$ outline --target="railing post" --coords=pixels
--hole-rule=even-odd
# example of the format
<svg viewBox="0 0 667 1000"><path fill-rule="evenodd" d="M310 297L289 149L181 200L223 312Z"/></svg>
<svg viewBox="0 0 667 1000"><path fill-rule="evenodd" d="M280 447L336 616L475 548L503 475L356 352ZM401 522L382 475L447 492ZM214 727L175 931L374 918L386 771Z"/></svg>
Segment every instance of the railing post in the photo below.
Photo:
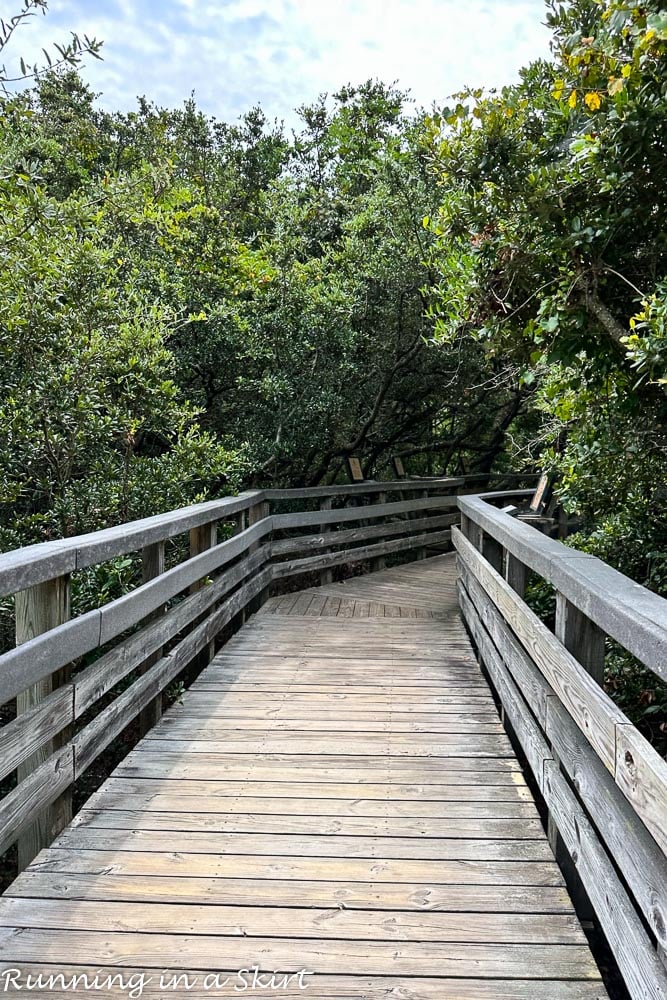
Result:
<svg viewBox="0 0 667 1000"><path fill-rule="evenodd" d="M217 540L217 522L213 521L199 526L190 530L189 536L190 550L190 558L198 555L210 548L215 547ZM205 662L210 662L215 654L215 640L211 641L201 655L205 658ZM189 589L191 594L200 591L205 584L202 579L192 584Z"/></svg>
<svg viewBox="0 0 667 1000"><path fill-rule="evenodd" d="M211 522L197 527L190 530L189 536L190 550L190 558L197 556L211 547L215 546L217 538L217 526L216 522ZM190 589L190 593L194 593L200 590L204 584L201 580L191 585Z"/></svg>
<svg viewBox="0 0 667 1000"><path fill-rule="evenodd" d="M426 556L426 547L422 546L415 550L415 558L418 560L423 560ZM429 490L420 490L417 494L418 498L422 499L427 498L429 494ZM425 510L421 510L413 512L413 519L418 519L425 514Z"/></svg>
<svg viewBox="0 0 667 1000"><path fill-rule="evenodd" d="M509 585L522 599L524 598L528 576L528 567L508 551L503 549L504 559L501 559L500 571ZM501 720L508 734L516 744L520 744L514 729L508 719L505 706L501 704Z"/></svg>
<svg viewBox="0 0 667 1000"><path fill-rule="evenodd" d="M18 646L70 619L70 579L68 575L41 583L15 595L16 629L16 642ZM18 839L18 864L20 872L29 865L42 848L47 847L72 819L72 791L71 786L49 806L45 808L34 823L27 827ZM17 717L43 700L55 689L68 682L72 667L67 666L19 693L16 700ZM55 737L48 741L17 768L17 779L19 783L30 775L37 767L71 738L71 727L67 727Z"/></svg>
<svg viewBox="0 0 667 1000"><path fill-rule="evenodd" d="M236 516L236 527L235 534L238 534L242 532L247 528L248 516L247 510L242 510ZM246 610L244 607L234 618L230 624L232 631L236 631L244 625L247 619Z"/></svg>
<svg viewBox="0 0 667 1000"><path fill-rule="evenodd" d="M248 526L250 527L269 516L269 503L262 501L250 507L248 511ZM268 588L264 588L258 595L249 602L248 609L249 613L252 614L258 611L268 598ZM249 553L255 551L259 543L255 543L247 549Z"/></svg>
<svg viewBox="0 0 667 1000"><path fill-rule="evenodd" d="M605 647L605 636L603 631L574 605L560 593L556 593L556 613L555 632L556 636L601 687L604 683Z"/></svg>
<svg viewBox="0 0 667 1000"><path fill-rule="evenodd" d="M605 636L601 629L559 592L556 592L556 604L555 635L561 642L600 686L604 684ZM594 919L595 913L572 858L566 847L551 813L548 813L548 838L555 856L564 873L580 919L590 921ZM558 756L552 746L552 755L558 767L562 770Z"/></svg>
<svg viewBox="0 0 667 1000"><path fill-rule="evenodd" d="M331 568L321 570L320 577L320 585L323 586L333 583L333 573ZM321 511L327 511L332 509L333 497L329 496L324 498L320 502L319 507ZM322 534L328 534L331 530L330 524L320 524L319 529ZM331 550L323 547L322 552L325 553Z"/></svg>
<svg viewBox="0 0 667 1000"><path fill-rule="evenodd" d="M481 542L481 551L483 556L498 573L502 574L504 567L504 550L502 545L492 536L480 530Z"/></svg>
<svg viewBox="0 0 667 1000"><path fill-rule="evenodd" d="M480 526L475 523L470 517L462 514L461 529L465 536L476 549L482 552L483 536L483 531Z"/></svg>
<svg viewBox="0 0 667 1000"><path fill-rule="evenodd" d="M510 587L522 598L524 597L527 585L528 575L529 571L527 566L508 551L506 551L505 564L504 572L505 578Z"/></svg>
<svg viewBox="0 0 667 1000"><path fill-rule="evenodd" d="M380 571L386 568L386 556L379 556L371 561L371 571ZM381 492L376 494L375 503L378 504L382 504L386 502L386 492Z"/></svg>
<svg viewBox="0 0 667 1000"><path fill-rule="evenodd" d="M165 544L163 540L144 547L142 551L142 582L144 583L161 575L165 569ZM142 710L139 716L139 729L142 736L146 734L160 719L162 715L162 694L160 693ZM139 673L143 674L162 657L162 649L159 649L144 662ZM149 622L162 617L166 608L162 607L149 616Z"/></svg>

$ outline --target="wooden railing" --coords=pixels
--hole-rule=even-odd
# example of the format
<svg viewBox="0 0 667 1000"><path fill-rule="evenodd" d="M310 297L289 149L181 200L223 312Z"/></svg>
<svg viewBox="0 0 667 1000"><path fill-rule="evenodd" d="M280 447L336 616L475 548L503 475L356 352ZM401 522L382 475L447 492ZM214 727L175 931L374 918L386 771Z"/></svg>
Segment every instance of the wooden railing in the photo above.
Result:
<svg viewBox="0 0 667 1000"><path fill-rule="evenodd" d="M460 499L462 529L453 528L453 540L458 553L460 602L480 659L499 698L508 728L520 745L548 810L550 840L565 871L572 869L574 888L583 887L582 904L592 906L632 997L638 1000L666 1000L667 974L664 963L667 945L667 764L603 690L606 637L610 637L663 679L667 679L667 602L628 579L594 557L564 546L492 507L481 496ZM523 598L531 574L548 582L555 589L556 609L554 633L531 611Z"/></svg>
<svg viewBox="0 0 667 1000"><path fill-rule="evenodd" d="M470 495L470 483L452 479L365 483L309 489L254 491L78 537L32 546L0 556L0 597L16 594L16 646L0 656L0 704L16 706L16 717L0 728L0 777L9 789L0 801L0 852L17 842L22 867L70 821L72 786L134 719L143 733L160 717L164 691L189 668L207 663L217 644L261 604L271 585L294 575L329 582L333 567L362 562L379 569L388 556L420 556L454 542L460 561L460 603L484 667L498 695L509 731L519 742L547 807L551 842L564 867L579 879L609 942L633 999L666 1000L667 982L663 958L667 940L667 765L602 689L606 636L612 638L662 678L667 678L667 603L588 555L562 545L494 507L531 494L528 490ZM70 590L79 573L133 553L142 578L125 594L70 618ZM556 624L552 633L522 599L531 573L551 584L556 590Z"/></svg>
<svg viewBox="0 0 667 1000"><path fill-rule="evenodd" d="M21 868L68 823L72 813L72 785L137 716L144 733L161 715L162 694L191 664L208 660L220 638L260 604L274 580L314 572L326 583L334 566L369 560L376 569L388 555L403 553L423 554L425 548L449 543L452 525L459 520L456 491L466 487L462 480L428 479L289 490L256 491L195 506L86 535L23 548L0 556L0 597L16 594L16 646L0 656L0 705L16 704L16 717L0 728L0 777L9 789L0 802L0 853L17 841ZM128 593L70 618L70 591L78 573L134 552L142 577ZM165 545L169 544L169 554L184 557L166 569Z"/></svg>

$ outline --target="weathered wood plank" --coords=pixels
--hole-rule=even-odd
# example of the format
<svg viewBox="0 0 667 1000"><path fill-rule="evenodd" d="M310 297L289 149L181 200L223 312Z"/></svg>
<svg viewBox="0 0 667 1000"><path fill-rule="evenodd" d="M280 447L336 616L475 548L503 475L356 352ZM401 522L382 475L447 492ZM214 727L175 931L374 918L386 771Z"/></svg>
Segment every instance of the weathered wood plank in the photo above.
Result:
<svg viewBox="0 0 667 1000"><path fill-rule="evenodd" d="M452 912L457 913L497 913L499 906L499 886L461 883L451 885L435 882L405 883L255 878L216 879L184 876L176 879L142 875L125 875L107 872L100 875L69 873L66 878L55 878L49 873L26 871L10 887L6 895L29 899L69 899L76 900L156 902L225 905L327 907L334 906L351 910ZM502 913L537 913L571 915L573 911L566 889L558 887L504 885L502 889Z"/></svg>
<svg viewBox="0 0 667 1000"><path fill-rule="evenodd" d="M123 828L130 822L125 813L133 818L135 829L150 829L153 823L166 830L171 822L174 829L209 829L228 828L233 831L245 824L256 827L291 828L293 824L325 833L361 831L382 835L388 830L398 834L420 836L436 835L441 836L506 836L536 838L543 836L543 827L534 825L539 816L532 802L499 798L476 800L472 789L468 801L454 800L346 799L255 796L248 794L233 795L234 788L230 786L228 795L209 798L163 793L131 793L96 795L74 823Z"/></svg>
<svg viewBox="0 0 667 1000"><path fill-rule="evenodd" d="M458 514L446 514L405 521L395 521L336 531L322 531L318 534L304 535L275 540L272 544L272 554L282 556L302 552L316 552L328 547L353 544L371 539L386 538L450 527L458 521ZM329 525L324 525L323 529L329 528Z"/></svg>
<svg viewBox="0 0 667 1000"><path fill-rule="evenodd" d="M457 505L457 496L433 496L424 498L416 498L404 501L391 501L387 503L370 506L349 507L326 511L303 511L287 514L272 514L273 529L277 531L287 529L301 528L331 524L341 524L356 521L374 520L383 517L387 517L419 511L432 510L455 509Z"/></svg>
<svg viewBox="0 0 667 1000"><path fill-rule="evenodd" d="M314 879L374 882L408 882L467 883L471 880L480 885L562 886L564 881L554 860L517 863L513 861L452 859L442 860L406 858L339 858L319 855L311 857L204 853L181 853L170 851L129 851L80 848L73 850L51 847L30 865L30 871L88 874L94 874L109 867L118 874L135 875L155 875L167 878L186 876L227 878L231 877Z"/></svg>
<svg viewBox="0 0 667 1000"><path fill-rule="evenodd" d="M310 907L289 909L289 937L298 939L306 938L402 941L420 941L507 944L584 944L585 937L574 915L517 914L396 912L390 921L383 912L362 912L351 909ZM108 932L173 934L176 927L180 933L217 936L284 937L286 910L277 907L227 906L204 906L108 902L102 910L95 902L6 898L0 900L0 926Z"/></svg>
<svg viewBox="0 0 667 1000"><path fill-rule="evenodd" d="M606 994L599 981L488 980L452 978L427 978L409 977L410 1000L487 1000L605 1000ZM173 993L172 974L151 976L144 969L127 967L119 982L119 969L108 966L74 966L23 963L18 984L26 983L28 976L66 976L64 985L58 977L49 988L49 996L59 1000L71 997L73 989L95 989L95 995L105 1000L110 997L126 996L133 985L141 986L142 996L163 998L166 989ZM405 979L400 977L374 977L319 974L300 983L298 976L288 979L279 975L274 986L267 975L259 978L257 988L267 1000L295 1000L304 996L304 986L316 993L319 1000L406 1000ZM183 981L182 987L193 1000L201 1000L205 997L229 999L252 988L252 976L239 975L238 970L227 970L227 974L203 976L194 969L181 973L187 976L187 987Z"/></svg>
<svg viewBox="0 0 667 1000"><path fill-rule="evenodd" d="M332 739L328 734L312 739L297 733L292 740L285 732L253 740L252 734L229 732L226 739L217 741L195 740L174 741L159 739L156 734L150 745L157 752L174 752L208 757L210 765L215 766L216 754L252 754L263 752L329 755L393 756L458 758L462 757L485 758L492 756L509 756L512 752L508 738L504 735L438 734L437 737L430 734L369 734L367 738L347 736ZM379 737L373 741L372 735Z"/></svg>
<svg viewBox="0 0 667 1000"><path fill-rule="evenodd" d="M262 492L266 500L318 499L324 497L346 496L355 497L384 492L391 493L418 492L427 488L437 493L448 492L454 494L457 489L465 483L461 477L437 478L384 481L367 480L362 483L356 483L286 489L267 489ZM527 490L523 493L530 495L532 491Z"/></svg>
<svg viewBox="0 0 667 1000"><path fill-rule="evenodd" d="M667 852L667 762L660 758L634 726L628 720L625 724L616 726L616 755L614 775L617 784L660 846L663 852Z"/></svg>
<svg viewBox="0 0 667 1000"><path fill-rule="evenodd" d="M278 858L376 858L416 860L525 862L530 863L554 863L546 840L504 840L424 837L420 838L392 836L278 834L274 833L243 834L200 831L189 832L99 828L80 825L66 829L54 842L54 849L120 851L135 852L150 851L163 852L174 851L184 855L213 855L218 858L238 854Z"/></svg>
<svg viewBox="0 0 667 1000"><path fill-rule="evenodd" d="M0 729L0 780L5 777L20 764L59 733L74 720L73 711L73 689L71 683L53 691L42 700Z"/></svg>
<svg viewBox="0 0 667 1000"><path fill-rule="evenodd" d="M34 959L35 954L40 954L44 962L68 962L74 952L81 963L102 963L124 967L140 964L147 969L191 967L209 972L213 954L218 967L231 969L258 967L294 971L306 969L319 973L337 973L342 969L361 975L418 975L423 973L425 961L433 975L529 978L591 979L599 976L587 947L576 945L505 945L432 942L387 942L315 939L261 938L174 934L135 934L112 932L58 931L24 928L19 933L9 928L0 930L0 960L16 962Z"/></svg>
<svg viewBox="0 0 667 1000"><path fill-rule="evenodd" d="M283 834L356 837L384 837L453 838L495 840L544 840L544 830L536 812L532 819L500 819L494 814L492 818L482 817L478 808L474 816L463 818L406 817L363 815L339 816L329 800L328 814L322 814L321 803L313 802L314 810L309 814L307 803L302 802L303 814L294 813L294 801L274 800L274 805L280 804L283 812L261 812L252 813L252 805L246 805L246 813L237 808L228 815L203 811L199 813L147 809L144 805L139 809L109 809L107 801L102 809L84 809L75 818L73 826L77 828L147 831ZM244 806L243 800L234 800L236 807ZM290 813L284 816L285 807Z"/></svg>
<svg viewBox="0 0 667 1000"><path fill-rule="evenodd" d="M0 800L0 853L4 852L30 824L34 823L36 819L70 787L74 779L72 746L68 745L52 754L37 767L18 785ZM44 838L49 843L60 829L52 814L43 827ZM31 839L30 850L38 845ZM26 864L31 860L26 857Z"/></svg>

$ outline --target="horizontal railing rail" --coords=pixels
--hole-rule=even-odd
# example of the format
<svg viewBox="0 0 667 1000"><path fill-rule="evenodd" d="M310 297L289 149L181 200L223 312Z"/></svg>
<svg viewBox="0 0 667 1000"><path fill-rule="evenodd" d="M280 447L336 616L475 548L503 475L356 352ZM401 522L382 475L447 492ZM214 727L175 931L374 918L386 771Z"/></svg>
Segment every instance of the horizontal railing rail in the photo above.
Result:
<svg viewBox="0 0 667 1000"><path fill-rule="evenodd" d="M459 565L459 593L462 610L482 663L497 694L509 730L520 745L547 807L550 841L565 871L572 873L575 891L581 891L581 907L591 907L605 934L632 997L638 1000L666 1000L667 974L664 963L667 935L667 764L604 690L606 638L610 637L663 679L667 676L667 602L595 558L549 538L490 505L482 496L459 497L462 525L451 530ZM556 604L555 626L552 632L523 600L532 575L554 587Z"/></svg>
<svg viewBox="0 0 667 1000"><path fill-rule="evenodd" d="M369 560L375 569L383 565L386 556L409 553L420 556L430 547L450 545L452 526L460 520L456 491L466 488L463 479L438 479L363 483L291 490L259 490L190 507L81 536L29 546L0 556L0 596L15 595L16 645L0 655L0 703L17 714L0 728L0 775L5 793L0 800L0 852L17 841L21 868L70 821L72 786L134 719L141 734L160 718L164 691L190 667L207 663L216 645L264 600L273 581L313 573L326 584L335 566ZM132 554L139 578L127 593L71 616L70 595L82 572ZM519 490L502 496L527 496L531 492ZM166 545L174 562L167 566Z"/></svg>

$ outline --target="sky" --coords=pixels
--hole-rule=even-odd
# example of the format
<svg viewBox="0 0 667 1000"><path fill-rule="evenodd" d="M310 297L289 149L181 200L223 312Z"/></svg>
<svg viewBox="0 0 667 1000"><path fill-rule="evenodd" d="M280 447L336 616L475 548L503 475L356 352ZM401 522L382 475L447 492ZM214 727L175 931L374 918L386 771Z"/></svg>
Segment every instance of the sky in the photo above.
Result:
<svg viewBox="0 0 667 1000"><path fill-rule="evenodd" d="M40 47L67 39L71 30L103 40L103 63L88 59L83 74L94 90L103 93L99 103L110 110L132 110L140 94L162 106L177 107L194 91L200 109L228 123L259 102L269 116L296 125L295 109L343 86L375 78L409 89L418 107L445 103L448 96L466 86L497 87L516 79L520 66L548 53L548 33L544 25L544 0L50 0L47 17L37 16L17 34L5 56L8 68L21 56L37 59ZM6 18L20 8L18 0L0 0L0 14Z"/></svg>

